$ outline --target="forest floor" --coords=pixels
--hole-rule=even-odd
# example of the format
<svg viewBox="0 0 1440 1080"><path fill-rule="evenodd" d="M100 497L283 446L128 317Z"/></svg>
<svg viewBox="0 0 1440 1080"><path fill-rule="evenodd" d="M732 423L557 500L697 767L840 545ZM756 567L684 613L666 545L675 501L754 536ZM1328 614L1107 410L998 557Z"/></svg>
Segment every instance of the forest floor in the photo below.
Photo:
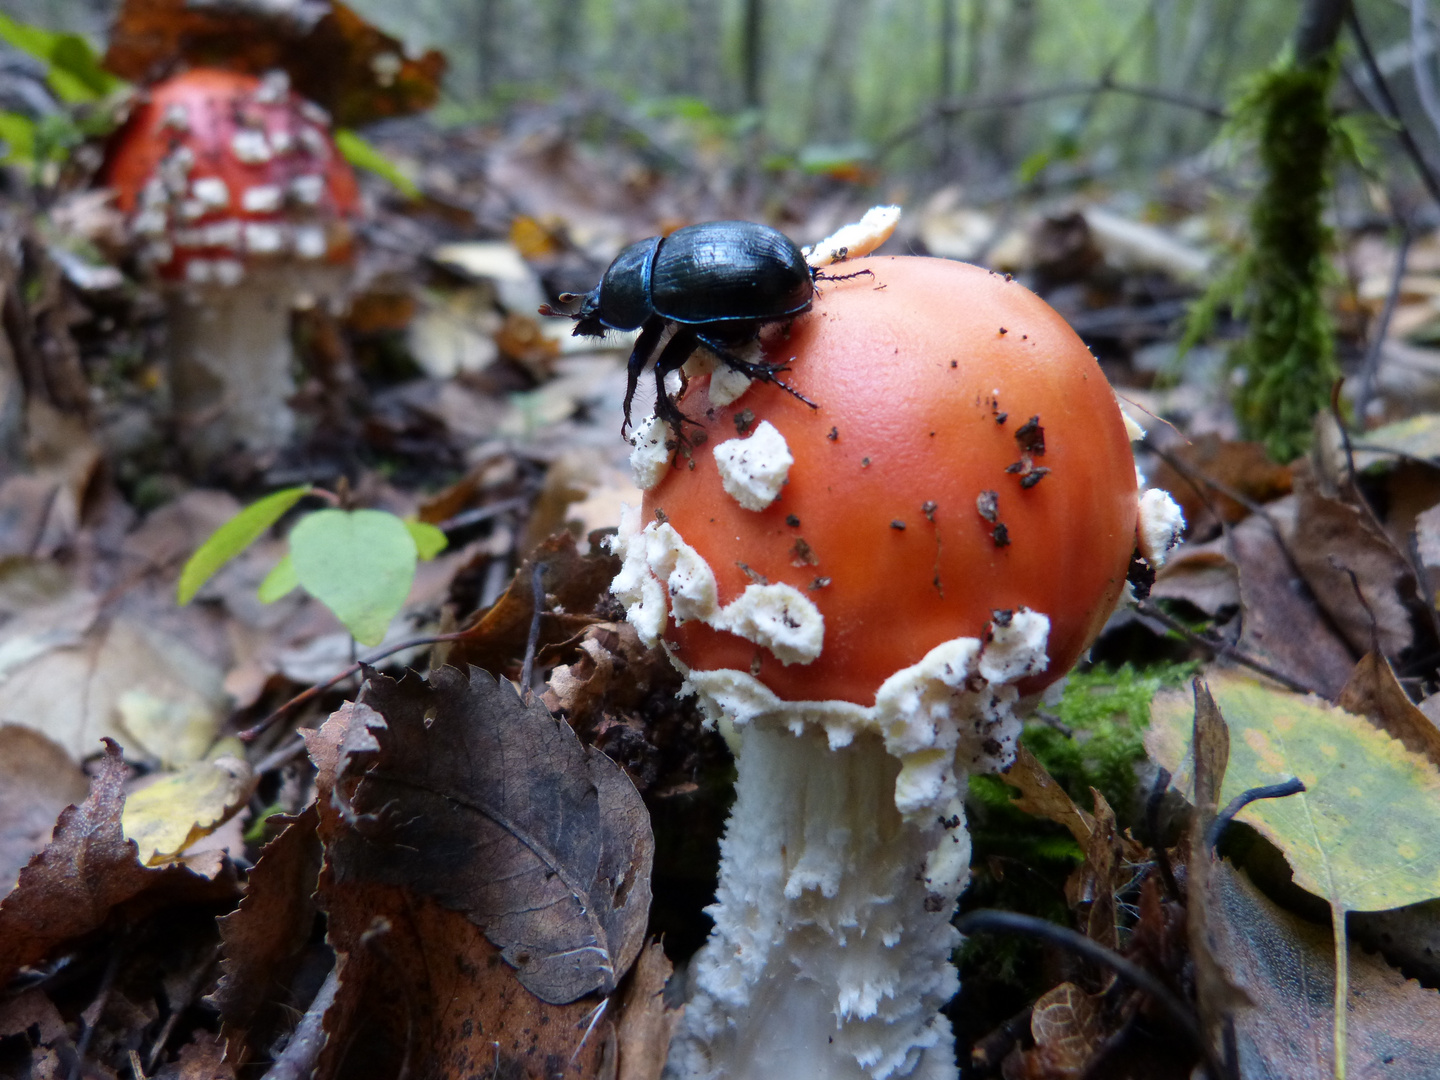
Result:
<svg viewBox="0 0 1440 1080"><path fill-rule="evenodd" d="M1319 417L1313 455L1282 466L1239 437L1225 397L1225 338L1179 355L1185 313L1243 227L1243 201L1179 167L1142 195L1093 183L1061 197L1017 192L981 203L956 184L916 197L875 177L770 175L586 107L536 106L492 127L439 131L420 121L394 122L373 143L418 181L416 200L366 176L367 220L346 309L298 311L300 437L282 451L193 465L166 390L166 299L111 250L115 214L84 190L52 200L17 183L0 206L0 444L0 1068L0 1077L217 1078L303 1075L307 1052L324 1077L659 1076L677 1003L660 988L704 941L733 772L725 742L705 726L663 653L643 647L608 590L619 564L597 541L639 499L621 432L629 338L571 338L571 322L535 314L561 291L587 292L623 244L698 220L750 217L811 243L881 202L905 208L885 253L963 258L1019 277L1071 321L1147 437L1135 446L1142 473L1182 504L1189 530L1147 597L1118 611L1065 687L1027 721L1027 754L1005 778L977 778L967 804L975 850L962 913L1001 907L1063 924L1160 981L1170 1005L1065 940L976 930L958 953L962 990L948 1010L967 1078L1188 1078L1207 1052L1237 1078L1331 1076L1336 959L1331 918L1346 920L1350 1075L1440 1076L1440 701L1435 692L1440 630L1431 575L1440 562L1440 244L1432 233L1410 243L1403 280L1382 215L1340 226L1333 305L1354 422ZM376 750L352 741L361 679L387 720L423 713L441 729L464 722L537 763L530 814L562 799L567 780L595 776L594 746L622 769L649 813L587 825L640 864L653 827L653 898L616 912L628 977L533 993L498 940L446 901L495 871L447 839L446 806L500 783L484 770L415 782L419 796L350 804ZM369 651L303 589L262 604L255 592L286 551L289 517L218 571L187 607L174 600L182 566L207 537L259 496L301 483L438 527L448 543L417 575L383 643ZM420 849L447 852L395 877L361 849L400 820L427 820ZM1216 845L1206 826L1236 794L1294 776L1308 791L1247 808ZM567 721L579 743L546 741L544 708ZM533 902L524 878L495 902L513 912ZM1226 753L1187 765L1190 740ZM448 664L491 673L422 680ZM1369 342L1388 304L1387 335ZM385 744L391 771L406 748Z"/></svg>

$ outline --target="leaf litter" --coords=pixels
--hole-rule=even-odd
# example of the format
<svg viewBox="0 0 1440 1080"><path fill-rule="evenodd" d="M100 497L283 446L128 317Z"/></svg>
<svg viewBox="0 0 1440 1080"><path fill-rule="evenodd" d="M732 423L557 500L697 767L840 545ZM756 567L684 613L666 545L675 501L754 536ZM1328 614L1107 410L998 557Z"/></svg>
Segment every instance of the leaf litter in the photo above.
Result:
<svg viewBox="0 0 1440 1080"><path fill-rule="evenodd" d="M420 183L402 193L374 183L380 214L350 315L302 314L313 375L296 400L317 427L314 441L278 462L228 462L205 489L168 459L145 387L154 365L122 378L108 342L136 342L144 304L121 311L115 334L84 323L82 296L35 240L23 293L21 266L0 253L0 285L48 350L22 357L33 382L22 467L0 478L0 674L6 693L0 740L0 853L20 882L0 904L0 953L25 945L0 1012L0 1062L23 1058L33 1076L62 1075L82 1056L96 1076L258 1077L277 1056L320 1062L319 1076L486 1075L660 1076L676 1014L665 990L671 960L646 934L663 928L672 960L701 935L728 781L724 747L675 696L680 681L662 655L643 649L606 594L615 563L594 544L632 489L612 424L624 387L623 348L586 353L533 318L534 295L588 287L619 246L688 218L756 216L697 186L629 166L624 147L584 147L569 124L520 132L394 128L371 158ZM1131 395L1195 424L1170 486L1186 505L1192 540L1162 573L1153 596L1190 637L1144 613L1117 617L1096 655L1261 663L1363 715L1433 764L1434 724L1411 700L1424 692L1434 594L1413 570L1433 566L1435 489L1394 464L1433 458L1433 416L1377 432L1357 453L1358 477L1331 467L1281 466L1205 427L1209 402L1147 386L1125 343L1088 337ZM1168 833L1108 784L1065 791L1032 754L1007 777L1061 868L1047 884L1021 854L982 867L1194 1001L1219 1041L1233 1024L1245 1080L1279 1060L1295 1076L1326 1075L1329 932L1267 899L1201 843L1220 791ZM297 591L266 607L254 592L282 560L283 543L263 521L251 548L202 585L182 613L171 605L184 559L244 502L340 476L354 482L356 501L437 526L453 549L419 569L397 620L361 634L388 646L439 629L460 639L406 650L387 669L429 668L395 682L370 670L293 708L241 752L222 740L351 665L356 644L329 612ZM1008 1077L1182 1076L1195 1058L1152 1001L1095 966L1051 949L991 1062ZM295 72L349 120L403 112L435 91L435 59L404 60L397 82L379 87L371 60L396 44L336 5L318 22L280 27L237 11L190 12L165 4L127 4L114 45L122 67L230 39L242 66L289 64L326 40L327 66ZM1352 930L1426 985L1408 983L1380 960L1349 949L1351 1072L1364 1076L1396 1046L1385 1075L1427 1075L1426 1023L1435 987L1436 909L1425 903L1349 919ZM995 264L1091 297L1117 295L1102 213L1040 223L1031 247L942 191L913 233L936 254L961 255L969 231L995 239ZM822 235L845 206L796 191L785 205L794 235ZM527 767L496 778L455 747L493 742ZM580 808L584 838L560 837L532 818L560 806ZM477 865L476 836L510 866L536 859L509 887ZM1235 755L1213 751L1209 770L1243 776L1251 749L1237 729ZM379 375L398 340L413 353L418 377ZM437 755L431 746L471 711L491 718ZM1078 237L1084 259L1066 261L1042 249L1059 232ZM534 651L538 700L508 686ZM652 186L639 204L633 185L600 179L645 174ZM1154 777L1154 763L1128 762L1140 792ZM519 750L483 726L500 717ZM1316 992L1287 997L1294 971ZM1242 822L1280 810L1275 803L1250 806ZM1302 1023L1309 1041L1280 1045Z"/></svg>

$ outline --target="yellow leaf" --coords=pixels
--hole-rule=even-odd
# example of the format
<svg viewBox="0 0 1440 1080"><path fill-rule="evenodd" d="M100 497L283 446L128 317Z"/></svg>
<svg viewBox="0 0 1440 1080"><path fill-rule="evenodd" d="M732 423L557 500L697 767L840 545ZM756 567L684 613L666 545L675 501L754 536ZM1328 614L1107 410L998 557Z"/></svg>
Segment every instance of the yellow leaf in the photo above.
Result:
<svg viewBox="0 0 1440 1080"><path fill-rule="evenodd" d="M1345 912L1392 909L1440 896L1440 770L1367 721L1311 696L1288 693L1230 671L1215 668L1208 673L1210 690L1230 732L1230 754L1219 802L1222 806L1244 791L1299 777L1307 789L1297 795L1251 803L1239 816L1284 852L1298 885L1325 898L1331 906L1336 962L1337 1003L1348 1000L1348 952L1345 939ZM1181 784L1194 712L1189 694L1165 692L1152 702L1152 727L1145 744L1154 759L1176 775ZM1346 1009L1335 1006L1335 1071L1337 1080L1345 1076Z"/></svg>
<svg viewBox="0 0 1440 1080"><path fill-rule="evenodd" d="M166 775L127 797L122 814L122 826L126 837L137 844L140 861L148 865L158 865L176 856L196 841L216 830L245 805L254 789L256 781L248 764L238 757L226 755L193 764L177 772Z"/></svg>

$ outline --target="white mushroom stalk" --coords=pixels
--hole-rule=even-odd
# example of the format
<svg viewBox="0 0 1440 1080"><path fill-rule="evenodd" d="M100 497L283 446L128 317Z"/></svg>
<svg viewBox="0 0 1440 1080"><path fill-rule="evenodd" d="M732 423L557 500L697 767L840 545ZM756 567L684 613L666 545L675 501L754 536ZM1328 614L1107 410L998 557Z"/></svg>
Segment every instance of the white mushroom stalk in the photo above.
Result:
<svg viewBox="0 0 1440 1080"><path fill-rule="evenodd" d="M747 1080L884 1080L891 1077L956 1077L951 1026L939 1011L959 988L951 954L960 940L949 919L968 879L970 847L962 803L970 774L1001 770L1012 760L1018 731L1015 681L1045 669L1046 615L1025 610L997 614L985 640L957 637L885 681L870 708L843 701L784 702L747 671L688 671L686 689L695 692L707 717L732 736L738 773L736 801L724 840L712 938L691 964L691 997L666 1072L671 1077ZM792 632L777 642L763 618L741 619L744 597L720 607L710 569L668 523L639 524L638 511L628 510L615 545L626 561L614 588L643 637L653 644L665 630L668 592L676 618L694 618L737 633L801 663L818 654L824 623L790 608L769 621ZM814 643L796 642L802 628ZM777 587L754 585L746 595Z"/></svg>

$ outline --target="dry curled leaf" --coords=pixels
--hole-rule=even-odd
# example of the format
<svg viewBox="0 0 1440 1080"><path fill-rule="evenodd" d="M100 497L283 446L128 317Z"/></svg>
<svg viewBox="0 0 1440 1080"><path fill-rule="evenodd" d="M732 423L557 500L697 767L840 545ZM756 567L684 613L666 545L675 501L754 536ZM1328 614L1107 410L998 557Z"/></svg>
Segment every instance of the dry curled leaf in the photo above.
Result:
<svg viewBox="0 0 1440 1080"><path fill-rule="evenodd" d="M1013 1073L1024 1080L1076 1080L1083 1075L1087 1064L1102 1044L1104 1036L1100 1004L1096 997L1086 993L1073 983L1063 982L1038 998L1031 1013L1031 1032L1036 1045L1032 1050L1025 1052L1018 1068L1006 1068L1007 1076Z"/></svg>
<svg viewBox="0 0 1440 1080"><path fill-rule="evenodd" d="M370 678L363 703L384 718L384 726L370 728L380 746L374 754L351 758L351 769L366 765L342 823L323 831L335 898L347 883L390 884L433 897L479 924L517 972L520 982L544 1001L561 1004L593 992L610 993L641 949L648 912L653 845L647 813L633 785L605 755L581 745L570 728L537 703L523 704L509 683L499 684L484 671L442 668L425 681Z"/></svg>
<svg viewBox="0 0 1440 1080"><path fill-rule="evenodd" d="M313 931L317 910L313 898L321 862L321 851L316 835L318 816L313 805L289 822L281 833L267 844L247 879L246 892L237 909L217 920L223 946L220 983L210 998L226 1025L227 1043L237 1061L247 1059L242 1047L248 1042L258 1054L272 1041L250 1039L250 1030L260 1026L271 1038L294 1023L282 999L277 1001L276 989L288 986L301 960L301 951Z"/></svg>
<svg viewBox="0 0 1440 1080"><path fill-rule="evenodd" d="M1337 705L1348 712L1364 716L1411 751L1427 758L1433 766L1440 768L1440 727L1413 703L1399 683L1389 662L1384 656L1371 652L1361 659L1337 699Z"/></svg>
<svg viewBox="0 0 1440 1080"><path fill-rule="evenodd" d="M1014 763L999 776L1007 784L1020 792L1020 797L1012 799L1012 805L1026 813L1053 821L1066 827L1083 850L1090 843L1095 827L1094 818L1075 804L1068 794L1025 746L1021 745L1017 750Z"/></svg>
<svg viewBox="0 0 1440 1080"><path fill-rule="evenodd" d="M501 598L464 628L466 637L453 645L446 662L458 665L473 664L495 673L517 664L524 653L534 610L531 568L537 563L545 563L541 581L548 609L542 612L538 646L543 647L568 640L599 619L591 613L609 593L609 586L620 566L617 557L598 550L581 556L571 535L565 532L548 538L519 569Z"/></svg>
<svg viewBox="0 0 1440 1080"><path fill-rule="evenodd" d="M18 885L0 904L0 986L22 966L38 962L57 947L102 927L123 904L131 915L169 903L218 899L234 894L234 876L222 874L211 880L179 865L156 870L140 864L134 843L125 838L120 824L124 800L122 787L127 771L118 746L109 740L86 801L61 813L51 843L22 870Z"/></svg>
<svg viewBox="0 0 1440 1080"><path fill-rule="evenodd" d="M186 0L126 0L112 29L104 66L122 77L142 83L156 80L180 62L190 66L217 66L259 74L278 68L288 72L298 93L330 110L339 125L349 126L422 111L436 102L445 58L434 49L417 58L407 57L402 43L374 27L339 0L309 0L301 3L193 2Z"/></svg>
<svg viewBox="0 0 1440 1080"><path fill-rule="evenodd" d="M667 1058L670 1044L684 1010L668 1007L662 995L667 981L674 971L659 942L653 941L640 953L622 998L620 1018L617 1025L618 1043L618 1080L660 1080Z"/></svg>
<svg viewBox="0 0 1440 1080"><path fill-rule="evenodd" d="M40 733L17 725L0 725L0 898L14 886L21 868L48 843L57 815L68 806L84 800L88 787L84 775L65 750Z"/></svg>

